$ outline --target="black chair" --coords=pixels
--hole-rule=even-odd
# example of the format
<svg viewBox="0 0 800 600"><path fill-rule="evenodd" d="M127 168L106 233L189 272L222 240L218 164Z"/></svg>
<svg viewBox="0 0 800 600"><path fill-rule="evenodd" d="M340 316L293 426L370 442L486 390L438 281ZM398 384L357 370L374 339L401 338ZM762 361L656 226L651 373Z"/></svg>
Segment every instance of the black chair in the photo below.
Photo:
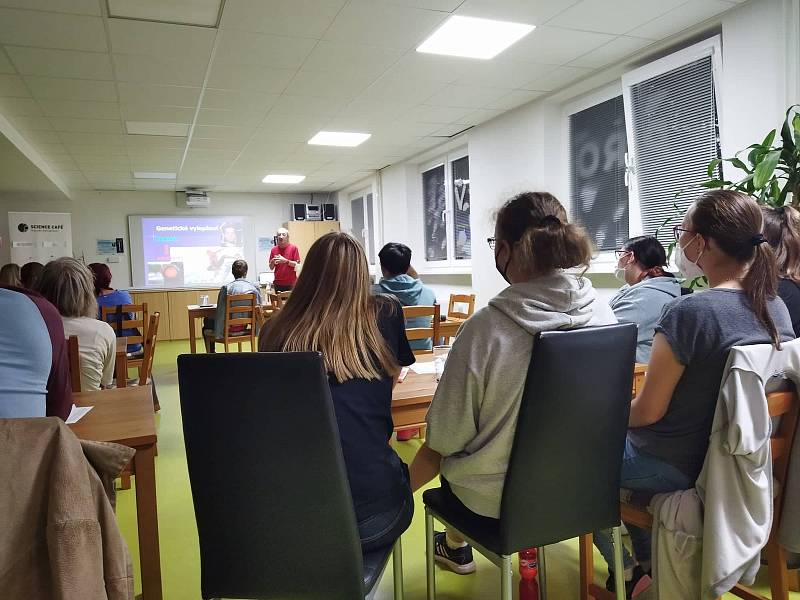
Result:
<svg viewBox="0 0 800 600"><path fill-rule="evenodd" d="M541 595L546 598L544 546L597 530L612 528L615 542L615 567L619 582L623 575L621 546L619 494L620 472L628 421L637 331L633 323L537 334L535 338L501 502L500 519L491 519L455 508L441 488L428 490L423 494L426 516L426 562L429 600L435 599L435 577L433 547L433 518L457 530L481 553L501 568L501 600L512 599L512 555L526 548L538 547ZM617 583L618 599L624 600L624 584Z"/></svg>
<svg viewBox="0 0 800 600"><path fill-rule="evenodd" d="M386 566L392 547L362 556L353 507L327 378L320 353L184 354L178 357L178 378L187 460L199 537L201 560L201 590L203 598L292 599L351 599L363 597L372 590ZM402 558L399 538L394 548L394 572L395 600L402 599Z"/></svg>

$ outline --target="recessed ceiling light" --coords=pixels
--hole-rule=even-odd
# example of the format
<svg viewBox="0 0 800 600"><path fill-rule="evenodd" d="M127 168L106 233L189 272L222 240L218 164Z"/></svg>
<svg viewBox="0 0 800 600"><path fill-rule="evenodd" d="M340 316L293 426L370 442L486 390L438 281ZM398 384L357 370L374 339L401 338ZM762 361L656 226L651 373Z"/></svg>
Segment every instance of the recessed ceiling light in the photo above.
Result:
<svg viewBox="0 0 800 600"><path fill-rule="evenodd" d="M326 145L337 146L354 147L359 145L371 137L371 134L366 133L344 132L336 132L320 131L307 142L309 145Z"/></svg>
<svg viewBox="0 0 800 600"><path fill-rule="evenodd" d="M526 24L471 17L457 16L452 16L415 50L419 52L483 59L491 59L534 30L535 26Z"/></svg>
<svg viewBox="0 0 800 600"><path fill-rule="evenodd" d="M136 179L153 179L172 180L176 180L176 173L162 172L134 172L133 176Z"/></svg>
<svg viewBox="0 0 800 600"><path fill-rule="evenodd" d="M159 0L138 0L134 2L127 0L108 0L108 13L110 18L120 18L178 24L214 27L218 25L221 10L221 0L196 0L179 2Z"/></svg>
<svg viewBox="0 0 800 600"><path fill-rule="evenodd" d="M125 121L127 134L164 136L181 137L187 137L190 124L184 123L152 122L133 121Z"/></svg>
<svg viewBox="0 0 800 600"><path fill-rule="evenodd" d="M262 180L263 183L290 184L294 184L302 182L306 177L305 175L294 175L274 174L270 174L265 176Z"/></svg>

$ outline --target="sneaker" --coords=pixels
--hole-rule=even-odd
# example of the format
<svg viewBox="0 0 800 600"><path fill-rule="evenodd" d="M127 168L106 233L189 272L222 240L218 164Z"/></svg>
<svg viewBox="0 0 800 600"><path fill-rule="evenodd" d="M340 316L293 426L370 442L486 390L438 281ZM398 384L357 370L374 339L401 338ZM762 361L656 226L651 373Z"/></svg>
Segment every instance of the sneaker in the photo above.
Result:
<svg viewBox="0 0 800 600"><path fill-rule="evenodd" d="M644 571L639 564L634 567L632 579L625 582L626 592L626 599L631 600L635 598L651 586L652 580L650 574ZM609 567L608 571L609 575L605 586L608 591L615 592L615 586L614 573Z"/></svg>
<svg viewBox="0 0 800 600"><path fill-rule="evenodd" d="M462 575L473 573L476 569L471 546L467 545L463 547L455 549L449 547L446 542L445 532L435 532L434 537L434 560L442 567Z"/></svg>

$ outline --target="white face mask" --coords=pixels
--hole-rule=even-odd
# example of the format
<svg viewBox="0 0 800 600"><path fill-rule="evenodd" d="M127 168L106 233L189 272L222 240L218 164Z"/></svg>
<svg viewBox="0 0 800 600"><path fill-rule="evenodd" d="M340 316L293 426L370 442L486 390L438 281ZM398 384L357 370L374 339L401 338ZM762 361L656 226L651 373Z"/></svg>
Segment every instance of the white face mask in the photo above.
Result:
<svg viewBox="0 0 800 600"><path fill-rule="evenodd" d="M616 266L614 273L614 277L618 280L623 283L627 283L626 280L625 275L626 271L625 268L617 267Z"/></svg>
<svg viewBox="0 0 800 600"><path fill-rule="evenodd" d="M704 273L697 263L703 254L703 251L700 252L695 262L690 261L685 254L684 249L693 243L699 237L695 233L695 237L688 243L684 246L676 245L676 265L680 271L689 282L704 275Z"/></svg>

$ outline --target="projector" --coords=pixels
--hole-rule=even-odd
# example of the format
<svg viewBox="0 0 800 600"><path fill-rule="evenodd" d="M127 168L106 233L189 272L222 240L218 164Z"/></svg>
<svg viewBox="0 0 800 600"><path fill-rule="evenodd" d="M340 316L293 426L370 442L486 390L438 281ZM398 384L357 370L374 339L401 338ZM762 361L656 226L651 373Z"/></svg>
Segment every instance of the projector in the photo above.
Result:
<svg viewBox="0 0 800 600"><path fill-rule="evenodd" d="M206 192L201 190L187 190L184 192L177 192L177 204L180 207L195 208L206 208L210 206L210 198Z"/></svg>

